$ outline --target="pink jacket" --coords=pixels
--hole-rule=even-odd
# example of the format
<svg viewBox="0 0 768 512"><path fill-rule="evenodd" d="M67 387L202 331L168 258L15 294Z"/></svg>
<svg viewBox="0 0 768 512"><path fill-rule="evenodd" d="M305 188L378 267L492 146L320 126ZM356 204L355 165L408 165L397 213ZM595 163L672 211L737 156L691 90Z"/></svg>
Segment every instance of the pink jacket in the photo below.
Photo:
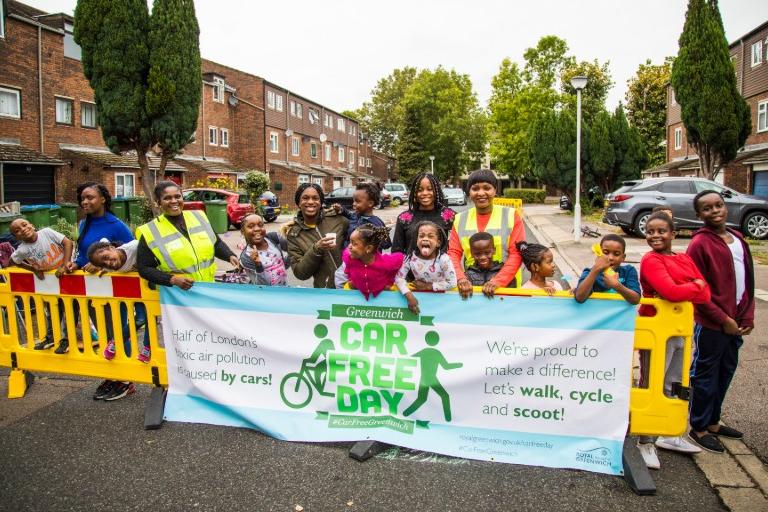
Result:
<svg viewBox="0 0 768 512"><path fill-rule="evenodd" d="M367 300L371 294L375 297L382 291L391 287L394 283L397 274L402 265L404 257L404 253L396 253L388 254L376 253L373 262L369 265L364 264L361 260L351 258L348 249L345 249L342 255L342 259L345 265L345 270L348 277L353 286L363 294Z"/></svg>

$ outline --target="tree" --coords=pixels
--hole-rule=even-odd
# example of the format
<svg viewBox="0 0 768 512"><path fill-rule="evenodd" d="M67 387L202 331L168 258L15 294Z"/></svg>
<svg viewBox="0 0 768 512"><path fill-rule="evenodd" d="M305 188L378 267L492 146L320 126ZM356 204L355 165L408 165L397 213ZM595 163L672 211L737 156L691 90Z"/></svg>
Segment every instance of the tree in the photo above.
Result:
<svg viewBox="0 0 768 512"><path fill-rule="evenodd" d="M639 178L641 172L648 163L648 156L639 133L636 128L629 125L622 104L618 105L613 115L612 142L614 149L614 171L606 185L606 191L612 190L622 181Z"/></svg>
<svg viewBox="0 0 768 512"><path fill-rule="evenodd" d="M270 184L270 180L268 174L254 170L246 173L243 183L244 190L248 193L251 204L254 205L254 211L261 213L262 210L259 198L264 192L268 190Z"/></svg>
<svg viewBox="0 0 768 512"><path fill-rule="evenodd" d="M157 150L161 157L161 169L190 139L195 130L200 99L200 61L197 23L192 0L155 0L151 19L145 0L79 0L75 12L74 37L81 47L84 73L94 91L99 123L104 141L111 151L117 154L135 151L142 171L142 185L145 196L150 197L156 180L145 155L151 150Z"/></svg>
<svg viewBox="0 0 768 512"><path fill-rule="evenodd" d="M667 89L673 57L667 57L661 65L655 65L649 60L639 66L635 76L628 80L628 89L626 95L626 114L631 125L637 129L642 143L648 156L648 166L655 167L665 163L666 155L664 144L666 137L666 109Z"/></svg>
<svg viewBox="0 0 768 512"><path fill-rule="evenodd" d="M570 198L574 198L576 166L575 162L576 144L576 127L575 116L567 110L557 111L553 110L548 112L534 123L531 130L529 144L532 167L535 176L543 182L556 188L564 193Z"/></svg>
<svg viewBox="0 0 768 512"><path fill-rule="evenodd" d="M671 82L677 101L681 108L681 117L686 130L688 142L698 154L702 172L708 179L714 179L721 167L733 159L751 131L751 123L749 107L737 90L735 76L716 0L689 0L683 31L679 40L679 51L672 67Z"/></svg>
<svg viewBox="0 0 768 512"><path fill-rule="evenodd" d="M574 64L574 58L567 55L568 46L565 41L552 34L541 38L538 42L536 47L526 49L524 56L526 63L524 70L524 78L527 83L533 83L547 89L556 87L556 80L560 77L562 70Z"/></svg>
<svg viewBox="0 0 768 512"><path fill-rule="evenodd" d="M608 62L600 64L595 60L591 62L585 61L572 63L563 68L561 75L561 89L563 94L562 99L563 104L575 111L577 98L576 91L571 84L571 79L575 76L585 76L589 79L586 86L582 91L582 115L585 122L589 123L595 115L605 109L605 102L609 91L613 85Z"/></svg>
<svg viewBox="0 0 768 512"><path fill-rule="evenodd" d="M411 178L417 174L428 169L429 163L428 154L424 148L421 136L422 123L418 117L418 113L415 107L405 107L405 117L401 136L398 141L397 152L400 179L406 182L410 182Z"/></svg>
<svg viewBox="0 0 768 512"><path fill-rule="evenodd" d="M613 121L609 113L603 110L594 117L591 127L589 142L585 145L588 149L588 157L589 169L592 180L603 190L611 190L613 179L615 159L615 153L612 138Z"/></svg>

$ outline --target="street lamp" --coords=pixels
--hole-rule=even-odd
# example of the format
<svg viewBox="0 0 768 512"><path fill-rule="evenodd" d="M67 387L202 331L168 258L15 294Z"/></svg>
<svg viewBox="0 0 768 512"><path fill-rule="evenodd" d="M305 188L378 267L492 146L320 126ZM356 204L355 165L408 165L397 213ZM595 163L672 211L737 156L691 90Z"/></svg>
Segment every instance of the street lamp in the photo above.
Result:
<svg viewBox="0 0 768 512"><path fill-rule="evenodd" d="M434 162L435 156L429 156L431 167L431 174L434 174Z"/></svg>
<svg viewBox="0 0 768 512"><path fill-rule="evenodd" d="M581 237L581 216L580 193L580 175L581 171L580 167L581 149L581 91L586 87L588 79L586 76L574 76L571 80L571 84L577 93L577 130L576 153L576 184L574 210L574 241L579 242Z"/></svg>

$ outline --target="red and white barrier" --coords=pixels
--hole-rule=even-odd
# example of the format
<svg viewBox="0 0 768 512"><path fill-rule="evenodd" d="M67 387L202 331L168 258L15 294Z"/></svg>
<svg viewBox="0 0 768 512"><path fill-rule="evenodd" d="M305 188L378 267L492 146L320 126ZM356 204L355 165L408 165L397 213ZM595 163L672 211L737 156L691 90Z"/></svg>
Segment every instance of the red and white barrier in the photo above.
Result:
<svg viewBox="0 0 768 512"><path fill-rule="evenodd" d="M10 272L9 276L11 291L17 293L28 293L48 295L61 295L95 297L129 298L134 299L141 298L141 278L136 276L106 275L102 277L94 275L64 275L59 278L52 274L46 274L42 280L31 273Z"/></svg>

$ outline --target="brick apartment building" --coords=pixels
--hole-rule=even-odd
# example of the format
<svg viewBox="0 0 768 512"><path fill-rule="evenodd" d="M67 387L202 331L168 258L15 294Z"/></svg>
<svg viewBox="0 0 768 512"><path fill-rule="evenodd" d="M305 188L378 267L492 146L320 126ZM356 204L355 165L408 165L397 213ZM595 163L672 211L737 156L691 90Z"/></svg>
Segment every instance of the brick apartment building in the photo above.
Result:
<svg viewBox="0 0 768 512"><path fill-rule="evenodd" d="M752 118L752 131L735 159L721 170L715 180L740 192L768 198L768 20L729 45L730 53L737 79L737 86L750 107ZM681 110L675 99L674 92L670 85L667 95L667 116L666 163L662 166L644 171L643 175L647 177L664 176L685 176L700 175L699 159L687 142L685 128L681 119Z"/></svg>
<svg viewBox="0 0 768 512"><path fill-rule="evenodd" d="M90 180L104 183L115 196L131 196L142 192L139 166L135 155L114 155L106 149L98 125L93 93L83 74L79 48L72 35L74 19L66 14L49 14L14 0L0 1L0 117L0 202L17 200L27 204L73 201L77 184ZM371 179L385 181L395 175L396 161L376 151L363 141L357 121L254 75L203 59L201 80L202 98L194 141L167 166L164 177L187 187L224 177L236 184L248 170L269 172L273 190L283 203L292 204L295 188L302 182L317 182L326 190ZM150 168L159 169L159 159L150 154Z"/></svg>

